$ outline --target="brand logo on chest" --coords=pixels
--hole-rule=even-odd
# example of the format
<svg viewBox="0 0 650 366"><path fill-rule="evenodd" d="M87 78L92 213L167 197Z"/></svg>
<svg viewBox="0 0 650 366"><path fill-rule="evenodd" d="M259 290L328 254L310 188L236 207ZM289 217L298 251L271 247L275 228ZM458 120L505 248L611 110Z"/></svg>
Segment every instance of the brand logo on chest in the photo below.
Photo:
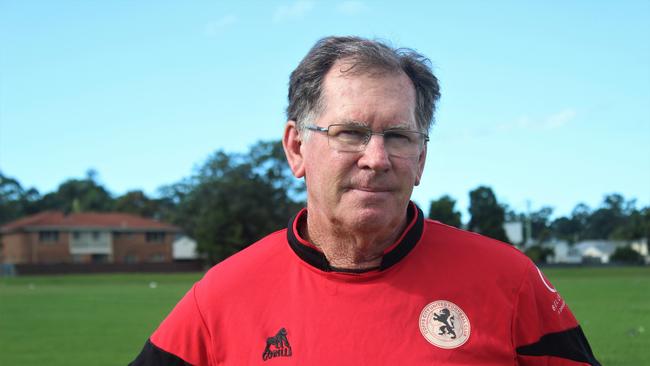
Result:
<svg viewBox="0 0 650 366"><path fill-rule="evenodd" d="M275 336L266 339L266 347L263 353L262 357L263 361L271 359L275 357L288 357L292 356L292 350L287 337L287 332L285 328L281 328Z"/></svg>
<svg viewBox="0 0 650 366"><path fill-rule="evenodd" d="M469 338L471 329L469 319L462 309L454 303L444 300L437 300L425 306L420 314L419 323L420 330L425 339L430 343L440 348L447 349L451 349L459 347L465 343Z"/></svg>

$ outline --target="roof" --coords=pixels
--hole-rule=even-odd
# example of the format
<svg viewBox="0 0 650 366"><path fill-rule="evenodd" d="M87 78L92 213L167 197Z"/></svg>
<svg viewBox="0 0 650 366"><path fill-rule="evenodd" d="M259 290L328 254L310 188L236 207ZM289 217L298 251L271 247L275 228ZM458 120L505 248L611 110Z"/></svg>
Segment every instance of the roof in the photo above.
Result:
<svg viewBox="0 0 650 366"><path fill-rule="evenodd" d="M611 241L605 240L586 240L575 244L574 246L579 250L582 255L598 256L605 255L609 256L613 254L617 247L624 245L624 243L620 242Z"/></svg>
<svg viewBox="0 0 650 366"><path fill-rule="evenodd" d="M125 230L148 230L171 231L181 231L178 227L152 219L146 218L131 214L114 212L90 212L66 214L59 211L45 211L40 213L15 220L0 227L0 232L4 233L22 230L39 229L102 229Z"/></svg>

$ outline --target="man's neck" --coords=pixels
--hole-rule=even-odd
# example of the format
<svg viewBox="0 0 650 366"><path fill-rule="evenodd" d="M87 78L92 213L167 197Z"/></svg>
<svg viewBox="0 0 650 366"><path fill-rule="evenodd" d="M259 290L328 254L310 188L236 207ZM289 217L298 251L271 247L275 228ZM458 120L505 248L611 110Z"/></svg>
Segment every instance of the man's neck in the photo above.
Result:
<svg viewBox="0 0 650 366"><path fill-rule="evenodd" d="M379 230L355 230L347 228L310 212L307 212L307 219L300 229L301 236L320 249L327 259L331 267L339 269L352 270L365 270L377 268L381 265L384 251L394 243L402 233L407 224L406 216L399 222Z"/></svg>

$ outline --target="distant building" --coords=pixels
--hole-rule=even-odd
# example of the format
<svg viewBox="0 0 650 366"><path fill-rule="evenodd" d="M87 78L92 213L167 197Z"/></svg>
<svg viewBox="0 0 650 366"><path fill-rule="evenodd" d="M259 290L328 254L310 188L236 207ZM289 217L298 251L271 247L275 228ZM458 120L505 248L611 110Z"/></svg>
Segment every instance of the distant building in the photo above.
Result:
<svg viewBox="0 0 650 366"><path fill-rule="evenodd" d="M548 263L557 263L578 264L583 262L582 254L575 245L571 245L566 241L553 241L555 242L544 243L542 246L546 248L552 248L554 254L548 257Z"/></svg>
<svg viewBox="0 0 650 366"><path fill-rule="evenodd" d="M177 238L172 244L172 256L174 261L180 261L195 260L199 258L197 251L197 242L193 239L184 235Z"/></svg>
<svg viewBox="0 0 650 366"><path fill-rule="evenodd" d="M505 232L508 239L511 244L518 245L523 245L525 240L524 241L524 237L523 222L506 222L503 226Z"/></svg>
<svg viewBox="0 0 650 366"><path fill-rule="evenodd" d="M611 262L610 258L617 248L629 246L647 259L648 255L647 240L632 241L592 240L583 240L570 246L566 241L561 241L543 244L544 246L554 249L554 255L549 260L550 263L597 263L606 264Z"/></svg>
<svg viewBox="0 0 650 366"><path fill-rule="evenodd" d="M91 263L133 263L172 262L172 243L181 230L172 225L150 219L123 213L98 213L94 212L66 214L56 211L47 211L10 222L0 227L0 263L21 264Z"/></svg>

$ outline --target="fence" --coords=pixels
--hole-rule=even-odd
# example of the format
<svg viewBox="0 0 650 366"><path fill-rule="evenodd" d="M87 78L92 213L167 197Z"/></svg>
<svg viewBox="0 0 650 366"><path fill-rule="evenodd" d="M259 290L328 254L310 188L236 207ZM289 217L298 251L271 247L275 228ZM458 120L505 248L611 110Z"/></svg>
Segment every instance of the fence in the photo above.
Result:
<svg viewBox="0 0 650 366"><path fill-rule="evenodd" d="M10 276L19 275L39 275L62 274L89 274L93 273L142 272L190 272L201 271L205 269L204 265L199 261L181 261L183 262L163 263L145 263L123 264L106 263L84 264L69 263L51 264L3 264L0 275Z"/></svg>

